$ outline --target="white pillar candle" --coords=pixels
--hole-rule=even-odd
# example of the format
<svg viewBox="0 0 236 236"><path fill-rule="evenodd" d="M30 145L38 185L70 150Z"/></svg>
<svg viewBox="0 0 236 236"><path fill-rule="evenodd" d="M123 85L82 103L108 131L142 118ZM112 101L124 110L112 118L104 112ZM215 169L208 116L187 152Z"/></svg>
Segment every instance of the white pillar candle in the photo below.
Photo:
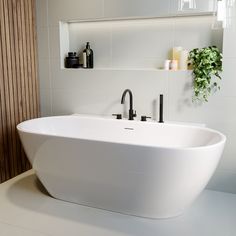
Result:
<svg viewBox="0 0 236 236"><path fill-rule="evenodd" d="M182 47L178 46L179 47L174 47L172 51L172 60L176 60L177 62L177 68L179 68L178 64L179 66L180 52L184 49Z"/></svg>
<svg viewBox="0 0 236 236"><path fill-rule="evenodd" d="M179 69L182 70L187 70L188 68L188 58L189 52L186 50L182 50L180 51L179 60Z"/></svg>
<svg viewBox="0 0 236 236"><path fill-rule="evenodd" d="M170 70L178 70L178 61L176 60L171 60L170 65Z"/></svg>
<svg viewBox="0 0 236 236"><path fill-rule="evenodd" d="M164 67L165 70L170 70L170 66L171 60L165 60Z"/></svg>

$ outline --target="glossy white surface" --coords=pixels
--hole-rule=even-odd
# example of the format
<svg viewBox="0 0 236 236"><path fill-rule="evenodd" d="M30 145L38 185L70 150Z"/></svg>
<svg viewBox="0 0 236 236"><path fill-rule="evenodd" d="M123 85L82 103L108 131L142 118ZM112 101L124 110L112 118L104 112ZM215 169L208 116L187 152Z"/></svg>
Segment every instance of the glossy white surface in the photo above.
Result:
<svg viewBox="0 0 236 236"><path fill-rule="evenodd" d="M204 191L194 204L180 217L164 220L153 220L125 215L69 203L57 200L50 197L45 194L33 171L29 171L5 183L0 185L0 236L68 236L90 236L94 235L99 236L155 236L159 235L164 236L223 236L236 236L236 227L235 223L236 215L236 195L221 192L209 191Z"/></svg>
<svg viewBox="0 0 236 236"><path fill-rule="evenodd" d="M36 119L23 122L17 126L22 142L28 157L39 178L52 196L67 201L113 211L150 218L163 218L172 217L180 214L191 204L204 188L215 170L224 148L225 136L216 131L200 127L169 124L161 124L154 122L146 122L108 119L89 116L61 116Z"/></svg>

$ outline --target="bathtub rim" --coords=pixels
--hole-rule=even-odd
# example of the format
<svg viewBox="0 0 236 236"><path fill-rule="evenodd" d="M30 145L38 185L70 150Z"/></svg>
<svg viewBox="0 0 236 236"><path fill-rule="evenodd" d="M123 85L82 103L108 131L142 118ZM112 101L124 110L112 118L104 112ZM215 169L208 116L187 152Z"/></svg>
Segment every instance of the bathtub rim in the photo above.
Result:
<svg viewBox="0 0 236 236"><path fill-rule="evenodd" d="M216 134L219 135L220 139L218 142L212 144L200 146L180 147L173 147L169 146L167 147L155 145L141 144L143 145L132 143L127 142L125 143L112 141L108 140L90 139L75 137L73 137L65 135L58 135L42 133L31 131L22 127L24 124L33 121L50 119L57 118L55 119L70 117L87 118L91 118L103 120L107 120L107 119L111 120L116 121L116 119L109 117L105 117L93 115L62 115L58 116L53 116L36 118L24 121L20 123L16 126L18 133L20 132L39 136L52 137L68 138L70 139L79 140L90 141L107 143L124 145L139 146L154 148L159 148L165 150L170 150L177 151L184 150L188 151L192 150L201 149L201 150L209 148L213 148L220 145L224 145L225 144L227 139L225 135L218 131L210 128L206 127L197 126L188 124L160 123L153 121L146 122L149 123L159 125L175 126L179 126L189 128L202 130L211 132ZM142 122L137 120L132 121L124 120L120 120L116 122L128 122L137 123Z"/></svg>

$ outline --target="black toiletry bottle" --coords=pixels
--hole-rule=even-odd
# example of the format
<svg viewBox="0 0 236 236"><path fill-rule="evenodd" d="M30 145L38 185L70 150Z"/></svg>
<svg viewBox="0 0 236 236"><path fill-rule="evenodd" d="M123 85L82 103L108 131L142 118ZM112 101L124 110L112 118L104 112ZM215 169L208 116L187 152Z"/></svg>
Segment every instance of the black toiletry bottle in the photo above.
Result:
<svg viewBox="0 0 236 236"><path fill-rule="evenodd" d="M88 43L87 41L86 47L83 52L83 67L86 68L93 68L94 66L93 55L93 51L90 47L89 41Z"/></svg>
<svg viewBox="0 0 236 236"><path fill-rule="evenodd" d="M77 52L68 52L68 57L66 57L65 62L65 67L68 68L78 68L79 66L79 58L76 53Z"/></svg>

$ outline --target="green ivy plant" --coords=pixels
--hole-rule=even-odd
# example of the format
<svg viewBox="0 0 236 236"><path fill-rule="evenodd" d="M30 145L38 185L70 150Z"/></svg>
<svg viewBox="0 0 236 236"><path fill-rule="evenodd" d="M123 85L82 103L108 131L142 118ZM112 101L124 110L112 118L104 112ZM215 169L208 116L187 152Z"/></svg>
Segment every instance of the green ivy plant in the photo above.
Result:
<svg viewBox="0 0 236 236"><path fill-rule="evenodd" d="M217 90L221 88L220 87L217 80L219 79L221 80L220 72L222 72L222 55L219 50L216 46L208 46L210 47L200 48L202 49L196 48L190 51L189 56L189 61L191 66L193 70L194 82L193 86L194 88L194 92L193 101L197 100L202 102L206 102L208 101L208 97L212 94L212 92Z"/></svg>

